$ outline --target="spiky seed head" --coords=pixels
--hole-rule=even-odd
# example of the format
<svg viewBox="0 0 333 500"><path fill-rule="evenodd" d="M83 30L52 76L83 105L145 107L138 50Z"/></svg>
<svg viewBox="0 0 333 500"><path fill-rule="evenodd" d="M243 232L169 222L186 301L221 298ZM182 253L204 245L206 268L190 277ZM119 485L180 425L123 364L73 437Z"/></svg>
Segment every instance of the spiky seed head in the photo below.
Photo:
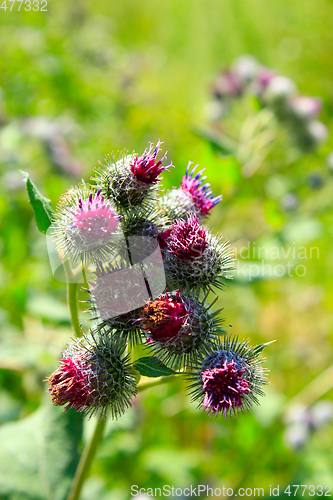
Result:
<svg viewBox="0 0 333 500"><path fill-rule="evenodd" d="M94 179L106 197L111 198L120 211L129 207L141 205L144 201L152 198L156 195L157 185L160 180L159 174L173 165L162 166L162 161L166 158L165 154L160 161L157 158L161 143L159 140L155 148L151 143L149 148L139 157L135 154L120 153L118 158L113 154L105 156L105 164L97 169Z"/></svg>
<svg viewBox="0 0 333 500"><path fill-rule="evenodd" d="M65 411L72 408L90 417L96 413L101 419L110 416L117 419L131 404L132 397L136 395L137 390L135 382L135 378L128 360L128 356L124 356L124 346L102 332L97 332L96 337L93 331L91 336L75 341L68 349L63 352L58 368L48 379L52 403L57 406L66 406Z"/></svg>
<svg viewBox="0 0 333 500"><path fill-rule="evenodd" d="M234 257L228 241L224 241L220 235L213 236L206 227L200 225L196 215L189 215L186 221L179 219L174 222L170 229L160 235L159 240L162 249L165 267L167 286L172 289L180 288L184 290L193 290L201 287L207 290L214 286L221 289L223 285L222 279L231 277L229 273L234 267Z"/></svg>
<svg viewBox="0 0 333 500"><path fill-rule="evenodd" d="M222 200L222 195L215 196L210 189L210 184L208 183L203 184L203 182L207 177L202 175L205 169L203 169L196 173L197 165L190 171L191 162L189 162L186 171L185 175L182 180L180 188L192 197L193 202L195 206L195 210L199 216L206 217L212 208Z"/></svg>
<svg viewBox="0 0 333 500"><path fill-rule="evenodd" d="M146 201L140 206L127 208L122 211L123 216L121 223L122 230L126 237L133 236L142 236L154 238L158 234L169 226L171 221L155 203Z"/></svg>
<svg viewBox="0 0 333 500"><path fill-rule="evenodd" d="M221 325L223 320L216 317L219 312L209 312L210 306L193 296L186 296L179 291L163 294L154 300L150 300L144 308L142 317L138 319L146 333L148 347L152 349L161 360L172 367L177 369L181 367L191 367L197 358L207 353L215 341L217 336L222 333Z"/></svg>
<svg viewBox="0 0 333 500"><path fill-rule="evenodd" d="M165 215L168 219L172 221L178 218L184 218L189 213L193 211L197 214L197 211L192 196L188 193L180 188L174 188L168 191L162 196L157 198L157 206Z"/></svg>
<svg viewBox="0 0 333 500"><path fill-rule="evenodd" d="M208 414L216 416L221 413L226 418L238 413L251 410L253 403L259 405L258 396L264 396L261 387L267 383L266 376L267 370L263 369L261 365L264 360L259 354L267 344L262 344L253 348L249 347L248 341L239 342L237 338L225 337L222 343L216 346L198 365L193 373L189 375L192 400L199 400L198 407L203 407Z"/></svg>
<svg viewBox="0 0 333 500"><path fill-rule="evenodd" d="M314 149L327 139L329 135L329 131L325 124L317 120L312 120L308 123L307 130L309 144L310 142L313 146Z"/></svg>
<svg viewBox="0 0 333 500"><path fill-rule="evenodd" d="M255 78L257 74L260 69L259 63L256 58L251 55L245 54L235 59L232 65L231 70L232 74L239 77L241 85L244 90Z"/></svg>
<svg viewBox="0 0 333 500"><path fill-rule="evenodd" d="M116 213L110 202L101 195L101 190L97 190L94 186L90 186L82 182L65 193L60 199L55 213L54 232L58 248L75 261L81 258L85 263L89 260L97 260L109 256L115 246L119 232L119 217Z"/></svg>

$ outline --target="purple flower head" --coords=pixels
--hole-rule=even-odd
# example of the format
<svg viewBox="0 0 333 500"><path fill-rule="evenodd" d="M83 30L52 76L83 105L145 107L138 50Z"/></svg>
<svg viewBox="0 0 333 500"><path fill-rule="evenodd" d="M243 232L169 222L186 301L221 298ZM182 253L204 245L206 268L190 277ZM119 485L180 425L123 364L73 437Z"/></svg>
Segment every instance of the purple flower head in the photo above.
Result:
<svg viewBox="0 0 333 500"><path fill-rule="evenodd" d="M74 355L70 358L64 358L59 361L59 366L55 372L51 375L47 379L50 386L49 391L51 394L52 403L57 406L67 405L65 411L71 408L75 408L76 411L82 411L85 406L92 402L90 395L90 391L88 375L89 371L87 368L84 353L81 355Z"/></svg>
<svg viewBox="0 0 333 500"><path fill-rule="evenodd" d="M159 242L167 251L174 255L179 259L183 261L192 260L202 254L208 245L206 229L199 224L199 220L195 213L191 213L187 215L187 221L178 218L173 224L171 228L166 230L159 238Z"/></svg>
<svg viewBox="0 0 333 500"><path fill-rule="evenodd" d="M159 174L173 165L172 164L165 166L161 164L166 157L166 153L161 159L158 159L158 154L162 143L158 141L155 147L151 142L148 149L140 157L136 153L128 154L127 150L117 154L110 153L105 158L105 165L101 164L96 170L96 174L94 178L97 185L101 188L104 195L114 203L120 213L132 208L142 206L155 199L157 189L158 191Z"/></svg>
<svg viewBox="0 0 333 500"><path fill-rule="evenodd" d="M184 191L190 195L193 200L196 210L200 216L206 216L215 205L221 201L222 196L215 196L209 188L210 184L208 183L202 184L206 177L207 176L201 177L201 176L205 169L203 169L195 174L195 171L198 166L199 165L195 165L191 172L189 172L190 167L193 163L189 161L186 171L186 173L182 180L180 188Z"/></svg>
<svg viewBox="0 0 333 500"><path fill-rule="evenodd" d="M238 342L237 338L225 337L222 343L215 346L213 350L206 356L196 368L195 372L189 376L191 383L189 387L192 391L192 400L199 400L199 404L209 415L216 416L221 413L226 419L228 415L235 415L239 412L250 411L253 403L259 404L257 395L264 396L261 386L266 384L266 371L260 366L263 360L260 356L261 351L269 344L262 344L253 348L248 346L248 341Z"/></svg>
<svg viewBox="0 0 333 500"><path fill-rule="evenodd" d="M203 405L208 414L215 415L221 412L226 416L228 412L234 408L240 408L243 404L243 397L250 392L248 380L242 379L246 369L238 369L235 367L236 363L232 358L230 362L226 359L223 361L218 361L217 365L207 369L202 372L202 376L204 396Z"/></svg>
<svg viewBox="0 0 333 500"><path fill-rule="evenodd" d="M72 188L61 197L55 215L55 229L54 233L58 248L75 261L81 258L83 261L94 260L107 256L114 248L120 228L119 223L120 218L116 213L109 200L106 200L101 194L101 190L97 190L94 186L90 186L83 183Z"/></svg>
<svg viewBox="0 0 333 500"><path fill-rule="evenodd" d="M113 419L121 415L130 404L131 399L136 393L135 378L131 371L131 366L128 362L128 356L124 356L125 345L115 341L102 331L91 332L91 337L78 340L64 351L57 370L47 378L52 403L57 406L66 406L65 411L72 408L90 417L97 412L103 418L109 413Z"/></svg>
<svg viewBox="0 0 333 500"><path fill-rule="evenodd" d="M96 236L100 239L105 239L107 242L110 238L110 234L114 233L117 229L119 224L119 218L111 207L110 203L104 199L104 195L100 197L101 191L100 189L96 194L90 193L88 200L83 200L79 198L77 210L72 212L74 217L73 218L72 227L78 229L83 237L95 241Z"/></svg>
<svg viewBox="0 0 333 500"><path fill-rule="evenodd" d="M147 148L140 157L135 157L130 165L131 171L137 180L146 184L154 184L160 180L158 177L160 173L172 166L172 164L165 166L162 165L163 160L166 158L166 152L160 160L157 159L157 155L161 148L159 147L162 143L158 140L156 147L151 142L147 152Z"/></svg>
<svg viewBox="0 0 333 500"><path fill-rule="evenodd" d="M202 289L206 291L211 290L213 286L221 289L225 285L222 281L223 278L231 279L229 272L234 269L234 257L228 241L223 240L221 235L213 236L205 226L201 226L196 215L192 213L187 216L187 220L182 219L178 219L173 223L171 227L159 235L158 239L162 252L167 285L168 289L175 289L180 288L185 291Z"/></svg>
<svg viewBox="0 0 333 500"><path fill-rule="evenodd" d="M161 249L163 250L167 248L168 246L168 241L172 233L172 227L170 227L164 231L157 234L156 237L157 240Z"/></svg>

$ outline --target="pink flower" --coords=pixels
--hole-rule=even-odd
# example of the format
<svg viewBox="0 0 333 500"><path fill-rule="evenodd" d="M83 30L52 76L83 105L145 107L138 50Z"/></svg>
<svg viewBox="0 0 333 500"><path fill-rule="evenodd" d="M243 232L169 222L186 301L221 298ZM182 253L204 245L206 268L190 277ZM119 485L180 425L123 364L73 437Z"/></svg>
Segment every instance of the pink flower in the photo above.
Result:
<svg viewBox="0 0 333 500"><path fill-rule="evenodd" d="M222 342L214 345L212 351L198 363L195 371L188 376L190 383L188 387L191 391L193 401L199 400L199 408L201 405L208 414L215 416L221 413L224 417L236 415L240 412L250 411L253 404L259 405L258 396L265 396L261 387L267 384L266 371L261 365L264 360L260 355L263 350L270 342L253 347L248 346L248 341L239 342L237 337L224 336Z"/></svg>
<svg viewBox="0 0 333 500"><path fill-rule="evenodd" d="M109 414L114 418L118 418L131 404L131 399L137 393L135 377L132 371L132 366L129 362L129 357L125 353L126 345L112 338L102 328L92 331L90 336L84 335L82 339L78 339L64 351L57 370L47 378L52 403L57 406L66 405L65 411L72 408L90 417L97 412L101 418Z"/></svg>
<svg viewBox="0 0 333 500"><path fill-rule="evenodd" d="M73 214L74 218L73 219L72 226L78 229L81 235L87 238L91 237L93 241L97 235L98 239L105 238L106 241L109 241L111 232L112 234L117 230L119 223L119 218L111 207L109 202L105 201L104 196L100 197L101 190L99 190L95 196L91 192L88 199L83 201L80 196L77 210Z"/></svg>
<svg viewBox="0 0 333 500"><path fill-rule="evenodd" d="M184 191L190 195L193 200L196 209L201 216L206 216L209 212L215 205L221 201L222 196L215 196L209 188L210 184L206 182L203 186L202 183L206 178L207 176L200 178L205 169L203 169L197 173L193 178L193 175L198 165L195 166L189 174L189 169L192 163L193 162L189 162L186 171L186 173L182 180L180 188Z"/></svg>
<svg viewBox="0 0 333 500"><path fill-rule="evenodd" d="M203 371L202 374L203 390L204 394L203 405L208 414L216 415L221 412L225 417L230 410L243 406L243 397L250 392L249 381L242 379L246 369L237 369L235 361L227 359L217 365Z"/></svg>
<svg viewBox="0 0 333 500"><path fill-rule="evenodd" d="M197 217L193 212L187 216L187 222L182 219L178 219L173 223L172 227L160 235L159 240L161 247L167 249L167 251L174 255L179 259L184 261L191 260L201 255L208 246L207 236L205 228L200 225Z"/></svg>
<svg viewBox="0 0 333 500"><path fill-rule="evenodd" d="M141 157L135 157L133 161L130 165L130 168L137 180L146 184L151 184L155 183L159 181L158 175L165 170L169 168L172 164L165 166L162 165L163 160L166 158L166 152L161 160L157 160L157 155L160 150L160 146L161 142L159 140L155 148L151 142L148 152L146 149Z"/></svg>
<svg viewBox="0 0 333 500"><path fill-rule="evenodd" d="M179 291L167 293L147 302L143 310L142 317L136 320L146 333L146 343L162 362L175 369L183 367L189 368L196 364L198 359L207 354L215 345L217 337L222 333L221 327L223 319L217 317L218 312L210 312L211 305L190 294L185 294Z"/></svg>
<svg viewBox="0 0 333 500"><path fill-rule="evenodd" d="M90 391L89 374L88 365L83 356L75 355L70 358L64 358L60 360L58 369L47 379L50 386L49 391L51 394L52 403L57 406L67 405L65 411L71 408L75 408L76 411L83 411L86 406L93 401L93 398L90 402Z"/></svg>

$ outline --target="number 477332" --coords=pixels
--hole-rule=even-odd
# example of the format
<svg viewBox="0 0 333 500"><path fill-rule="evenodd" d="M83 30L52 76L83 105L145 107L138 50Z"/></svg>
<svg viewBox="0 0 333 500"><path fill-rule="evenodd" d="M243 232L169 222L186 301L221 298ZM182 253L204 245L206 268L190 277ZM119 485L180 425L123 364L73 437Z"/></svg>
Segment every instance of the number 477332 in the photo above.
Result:
<svg viewBox="0 0 333 500"><path fill-rule="evenodd" d="M36 0L4 0L0 6L0 9L12 11L15 10L20 11L22 6L22 10L29 11L36 11L47 12L47 0L40 0L42 1Z"/></svg>

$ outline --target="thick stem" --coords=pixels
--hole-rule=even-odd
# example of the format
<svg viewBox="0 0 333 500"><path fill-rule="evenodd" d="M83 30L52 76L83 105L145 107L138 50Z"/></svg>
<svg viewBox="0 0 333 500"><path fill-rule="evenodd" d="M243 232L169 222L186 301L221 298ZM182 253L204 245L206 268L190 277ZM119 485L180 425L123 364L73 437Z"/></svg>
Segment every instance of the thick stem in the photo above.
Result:
<svg viewBox="0 0 333 500"><path fill-rule="evenodd" d="M102 440L106 423L105 418L99 422L97 422L94 433L90 441L86 445L81 456L72 484L70 491L67 497L67 500L79 500L82 487L87 476L98 446Z"/></svg>

